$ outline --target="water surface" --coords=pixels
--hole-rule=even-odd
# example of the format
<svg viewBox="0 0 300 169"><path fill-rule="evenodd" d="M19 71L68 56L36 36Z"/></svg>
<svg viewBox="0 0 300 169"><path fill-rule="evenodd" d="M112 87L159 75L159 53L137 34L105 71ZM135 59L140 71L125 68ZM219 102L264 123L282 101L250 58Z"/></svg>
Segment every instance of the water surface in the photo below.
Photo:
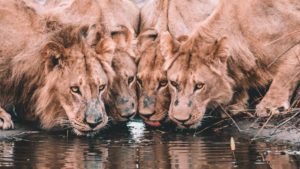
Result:
<svg viewBox="0 0 300 169"><path fill-rule="evenodd" d="M149 129L139 120L134 120L125 126L121 126L110 128L99 136L93 138L79 137L64 133L46 133L42 131L37 134L32 134L28 136L10 141L0 141L0 168L15 168L19 169L26 168L80 168L103 169L107 168L116 169L176 169L221 168L270 169L295 169L300 168L300 156L298 147L275 146L262 142L256 142L250 143L248 139L235 137L236 149L233 156L230 146L230 134L226 133L221 135L215 133L199 135L195 136L193 132L189 132L182 131L178 132L153 129Z"/></svg>

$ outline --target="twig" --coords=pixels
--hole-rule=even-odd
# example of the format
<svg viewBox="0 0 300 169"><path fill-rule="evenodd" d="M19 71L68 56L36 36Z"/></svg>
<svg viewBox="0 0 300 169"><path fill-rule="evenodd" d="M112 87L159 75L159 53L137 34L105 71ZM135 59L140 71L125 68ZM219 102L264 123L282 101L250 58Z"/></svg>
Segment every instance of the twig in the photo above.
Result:
<svg viewBox="0 0 300 169"><path fill-rule="evenodd" d="M296 117L300 112L295 113L293 116L292 116L286 120L275 127L275 130L269 135L272 135L276 132L278 128L282 126L292 119Z"/></svg>
<svg viewBox="0 0 300 169"><path fill-rule="evenodd" d="M260 129L255 136L251 139L252 141L255 140L256 137L260 135L262 131L268 123L271 118L272 118L273 114L271 114L271 115Z"/></svg>
<svg viewBox="0 0 300 169"><path fill-rule="evenodd" d="M224 120L221 120L207 127L206 127L203 129L199 131L194 133L194 136L199 134L207 130L212 127L217 125L225 121L227 119L222 119Z"/></svg>
<svg viewBox="0 0 300 169"><path fill-rule="evenodd" d="M227 112L220 104L219 105L224 112L233 122L239 131L240 132L244 130L241 130L237 123L235 121Z"/></svg>

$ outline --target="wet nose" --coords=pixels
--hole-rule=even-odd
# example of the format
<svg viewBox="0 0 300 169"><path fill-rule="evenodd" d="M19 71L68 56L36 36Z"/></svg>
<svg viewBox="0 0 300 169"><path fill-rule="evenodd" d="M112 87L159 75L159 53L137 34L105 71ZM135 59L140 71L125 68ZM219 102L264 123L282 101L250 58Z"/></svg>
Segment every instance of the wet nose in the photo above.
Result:
<svg viewBox="0 0 300 169"><path fill-rule="evenodd" d="M99 125L99 124L103 121L101 117L96 117L98 118L94 117L86 117L84 122L88 125L91 127L89 128L93 128L92 129Z"/></svg>

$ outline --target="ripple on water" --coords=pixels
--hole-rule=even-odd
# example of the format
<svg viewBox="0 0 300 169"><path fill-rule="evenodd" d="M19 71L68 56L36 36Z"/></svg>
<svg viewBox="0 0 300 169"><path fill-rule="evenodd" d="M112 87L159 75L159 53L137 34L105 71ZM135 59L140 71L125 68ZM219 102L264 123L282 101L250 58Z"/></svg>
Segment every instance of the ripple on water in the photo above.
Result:
<svg viewBox="0 0 300 169"><path fill-rule="evenodd" d="M257 168L264 169L277 167L278 168L299 168L300 161L299 148L293 148L285 146L275 146L262 142L255 142L250 144L248 139L244 139L236 138L236 149L233 156L229 143L230 135L225 133L221 135L215 135L217 134L193 136L193 133L166 131L162 131L154 129L149 129L139 120L134 120L123 126L113 127L99 136L92 138L70 136L67 138L64 133L41 133L24 137L25 138L12 141L4 141L0 142L0 168L89 168L96 169L101 168L125 169L143 168L150 169L154 168L167 169L172 168L176 169L211 168L249 168L253 169Z"/></svg>

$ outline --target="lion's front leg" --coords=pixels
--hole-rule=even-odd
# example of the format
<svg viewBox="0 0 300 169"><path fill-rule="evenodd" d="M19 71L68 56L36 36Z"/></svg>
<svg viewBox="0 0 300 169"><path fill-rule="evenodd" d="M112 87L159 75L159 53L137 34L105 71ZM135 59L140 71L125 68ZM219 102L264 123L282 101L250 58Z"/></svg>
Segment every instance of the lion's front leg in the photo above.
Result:
<svg viewBox="0 0 300 169"><path fill-rule="evenodd" d="M11 115L4 110L4 109L0 107L0 129L1 129L5 130L14 128L14 124L11 118Z"/></svg>
<svg viewBox="0 0 300 169"><path fill-rule="evenodd" d="M244 112L245 112L246 109L248 105L247 102L249 98L247 91L244 89L238 89L240 90L236 90L233 98L232 101L226 108L228 110L234 115Z"/></svg>
<svg viewBox="0 0 300 169"><path fill-rule="evenodd" d="M298 84L300 79L300 63L298 59L299 55L290 55L280 67L276 75L274 76L273 81L267 93L262 100L256 107L256 112L258 116L262 117L267 116L271 114L279 114L285 112L290 106L290 99Z"/></svg>

